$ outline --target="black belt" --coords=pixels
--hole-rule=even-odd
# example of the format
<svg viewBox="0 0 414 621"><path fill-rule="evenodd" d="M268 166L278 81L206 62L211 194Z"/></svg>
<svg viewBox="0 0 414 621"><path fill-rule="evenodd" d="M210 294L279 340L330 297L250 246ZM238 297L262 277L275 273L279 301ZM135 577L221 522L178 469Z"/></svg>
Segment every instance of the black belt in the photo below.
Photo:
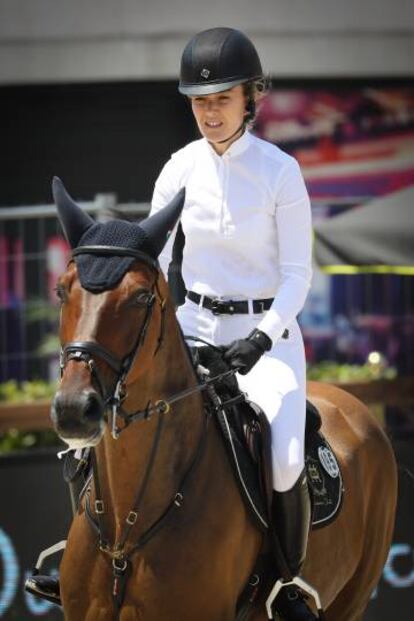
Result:
<svg viewBox="0 0 414 621"><path fill-rule="evenodd" d="M249 314L249 306L248 301L221 300L217 298L213 299L207 296L203 296L190 290L186 295L189 299L199 305L201 298L203 298L201 306L211 311L214 315L229 314ZM269 298L265 299L252 300L253 313L257 314L265 311L269 309L273 301L273 298Z"/></svg>

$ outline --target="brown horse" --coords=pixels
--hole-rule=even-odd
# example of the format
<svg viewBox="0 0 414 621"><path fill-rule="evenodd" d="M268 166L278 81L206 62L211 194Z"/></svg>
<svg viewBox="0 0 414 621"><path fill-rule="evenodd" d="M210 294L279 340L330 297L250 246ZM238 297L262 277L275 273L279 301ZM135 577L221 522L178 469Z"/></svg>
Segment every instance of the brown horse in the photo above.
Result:
<svg viewBox="0 0 414 621"><path fill-rule="evenodd" d="M66 621L234 621L236 603L251 574L264 537L252 523L243 504L217 426L207 417L201 392L190 392L199 384L176 318L174 306L166 283L154 260L139 251L130 252L131 263L115 286L93 292L81 284L79 262L72 260L57 286L62 302L60 333L63 351L61 383L53 405L53 418L59 435L73 446L94 445L100 490L93 485L73 522L61 566L61 595ZM397 480L395 459L386 435L364 404L345 392L330 385L309 383L309 397L322 413L323 430L340 463L345 487L342 511L334 523L311 533L303 576L319 591L328 621L361 621L373 590L379 580L391 541L395 513ZM68 216L83 220L75 207L61 191L56 197L72 247L77 247L80 236L67 231ZM138 412L135 421L127 425L118 421L121 432L111 434L116 414ZM123 260L125 249L105 249L98 261ZM250 612L249 621L265 621L267 617L263 600ZM105 542L98 547L97 534L86 514L86 508L105 534ZM128 555L128 580L117 580L114 564L123 574L125 551ZM173 403L170 409L162 401L189 389L189 394ZM112 592L126 588L118 611ZM117 410L116 392L117 386L123 408ZM81 224L81 230L90 230L91 222ZM115 416L105 416L111 405ZM89 256L100 252L94 245Z"/></svg>

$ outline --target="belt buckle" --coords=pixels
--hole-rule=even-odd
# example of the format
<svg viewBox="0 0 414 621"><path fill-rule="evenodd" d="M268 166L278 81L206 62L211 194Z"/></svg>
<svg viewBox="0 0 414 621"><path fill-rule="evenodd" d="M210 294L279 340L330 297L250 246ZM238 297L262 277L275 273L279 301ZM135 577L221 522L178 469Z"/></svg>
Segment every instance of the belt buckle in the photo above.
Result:
<svg viewBox="0 0 414 621"><path fill-rule="evenodd" d="M221 313L220 308L219 308L222 302L217 298L216 298L212 300L210 311L215 315L220 315Z"/></svg>
<svg viewBox="0 0 414 621"><path fill-rule="evenodd" d="M233 315L236 311L233 300L221 300L215 297L212 301L210 311L215 315L226 314Z"/></svg>

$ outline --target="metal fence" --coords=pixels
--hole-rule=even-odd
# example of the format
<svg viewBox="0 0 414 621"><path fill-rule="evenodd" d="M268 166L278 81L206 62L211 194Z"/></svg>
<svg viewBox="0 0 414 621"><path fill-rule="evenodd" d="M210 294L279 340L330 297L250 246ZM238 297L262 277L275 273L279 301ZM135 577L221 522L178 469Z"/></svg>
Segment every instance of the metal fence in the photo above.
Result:
<svg viewBox="0 0 414 621"><path fill-rule="evenodd" d="M63 272L69 254L69 250L56 217L56 209L53 205L0 208L0 382L10 379L24 380L37 378L52 379L57 378L57 331L58 309L54 288L58 275ZM114 195L97 195L94 201L79 204L88 212L100 219L122 216L142 217L148 212L149 204L117 205Z"/></svg>

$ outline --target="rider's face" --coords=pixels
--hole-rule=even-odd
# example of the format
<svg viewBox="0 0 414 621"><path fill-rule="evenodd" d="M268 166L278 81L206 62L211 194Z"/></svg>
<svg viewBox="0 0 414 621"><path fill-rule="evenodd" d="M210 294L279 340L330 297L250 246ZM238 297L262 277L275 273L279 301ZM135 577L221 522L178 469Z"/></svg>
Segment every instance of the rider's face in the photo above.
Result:
<svg viewBox="0 0 414 621"><path fill-rule="evenodd" d="M211 143L213 147L219 154L223 153L234 140L238 138L240 134L238 133L229 140L225 141L242 125L244 117L246 113L246 99L242 85L238 85L230 89L222 92L209 95L191 97L192 110L201 134Z"/></svg>

